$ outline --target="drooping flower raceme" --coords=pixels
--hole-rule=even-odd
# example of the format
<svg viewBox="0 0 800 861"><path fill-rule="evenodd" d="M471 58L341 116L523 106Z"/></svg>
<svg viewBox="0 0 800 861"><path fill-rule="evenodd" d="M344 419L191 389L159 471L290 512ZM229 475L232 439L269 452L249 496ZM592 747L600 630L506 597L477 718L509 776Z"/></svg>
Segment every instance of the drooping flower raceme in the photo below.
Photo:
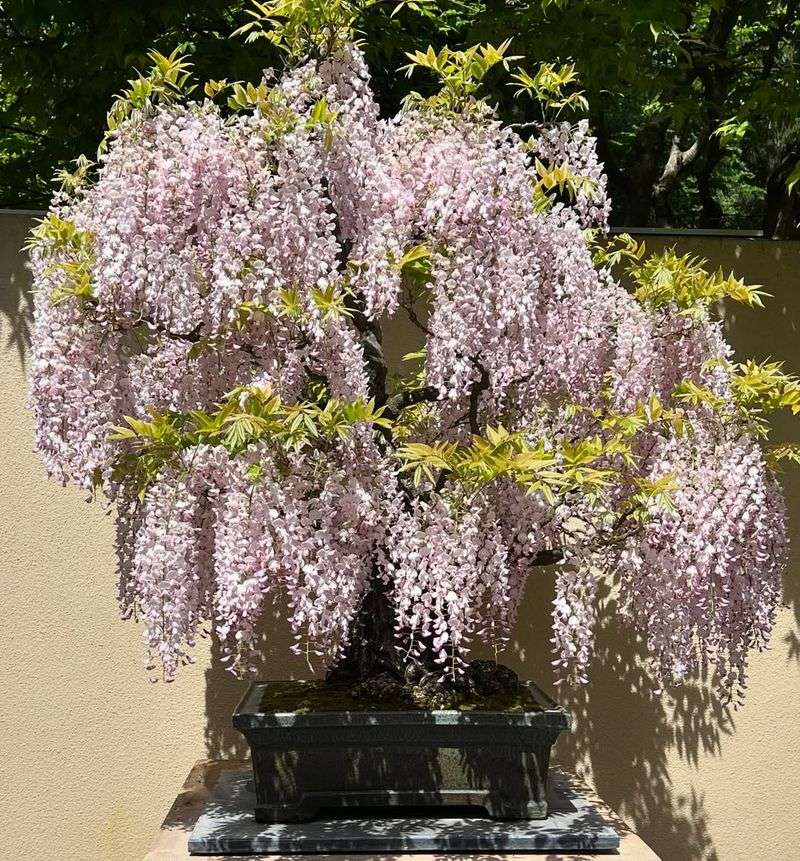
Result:
<svg viewBox="0 0 800 861"><path fill-rule="evenodd" d="M743 685L749 648L766 643L774 618L786 543L783 505L739 398L735 367L706 301L741 284L695 271L696 295L655 296L672 270L641 267L634 249L614 256L597 242L609 212L605 181L586 123L545 125L526 143L477 102L456 111L412 104L393 120L379 119L362 53L351 47L289 71L273 88L263 84L248 107L230 114L212 102L149 104L118 125L92 185L58 193L32 244L31 261L37 291L31 395L38 448L52 477L102 491L117 505L121 606L143 623L149 660L171 679L204 628L213 628L233 671L248 671L267 601L285 600L299 652L334 663L342 654L364 595L379 580L389 587L401 651L453 678L475 640L505 645L532 566L560 559L554 605L554 663L584 678L591 655L599 578L619 583L621 617L643 634L658 678L679 681L704 659L714 660L719 687L729 691ZM381 343L381 321L407 311L423 333L422 368L392 387ZM632 295L611 274L621 257L651 280Z"/></svg>

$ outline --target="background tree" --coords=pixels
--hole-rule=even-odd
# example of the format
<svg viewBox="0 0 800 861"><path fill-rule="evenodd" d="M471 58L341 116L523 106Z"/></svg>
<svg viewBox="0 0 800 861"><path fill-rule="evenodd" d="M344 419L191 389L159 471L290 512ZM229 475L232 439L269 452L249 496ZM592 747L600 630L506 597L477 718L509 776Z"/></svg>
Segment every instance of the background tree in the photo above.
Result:
<svg viewBox="0 0 800 861"><path fill-rule="evenodd" d="M614 205L613 224L764 228L768 235L795 236L799 219L797 186L790 192L787 181L800 160L798 65L800 18L797 0L686 2L675 0L522 0L469 2L438 5L437 15L425 18L403 12L387 24L385 16L367 13L363 24L377 96L386 114L394 111L412 84L393 73L405 60L405 52L448 43L452 47L513 37L513 48L532 64L573 58L591 104L591 120L609 176ZM53 165L64 166L74 152L89 151L105 126L105 106L122 85L131 66L143 67L151 47L167 52L177 45L189 55L201 77L224 65L233 79L257 80L262 68L275 62L275 51L263 40L247 46L226 36L244 18L241 0L118 2L105 6L72 0L4 0L0 5L0 118L4 138L0 150L0 206L43 206ZM500 83L493 92L505 120L523 122L536 118Z"/></svg>
<svg viewBox="0 0 800 861"><path fill-rule="evenodd" d="M753 227L762 224L766 234L795 235L797 224L797 196L790 193L786 180L798 159L798 52L800 25L798 2L741 2L737 0L698 2L619 0L568 0L546 3L490 3L473 18L471 38L517 34L513 45L522 54L541 60L572 56L584 85L616 209L615 224L654 225Z"/></svg>
<svg viewBox="0 0 800 861"><path fill-rule="evenodd" d="M147 52L155 47L167 53L177 46L190 55L193 63L207 78L223 66L232 77L257 81L264 67L276 59L275 52L264 43L249 46L227 37L241 20L243 3L215 0L198 3L187 0L119 0L112 3L89 3L78 0L3 0L0 4L0 182L0 207L41 207L49 198L53 170L67 165L77 152L93 154L105 127L108 106L130 76L132 68L143 68L149 63Z"/></svg>

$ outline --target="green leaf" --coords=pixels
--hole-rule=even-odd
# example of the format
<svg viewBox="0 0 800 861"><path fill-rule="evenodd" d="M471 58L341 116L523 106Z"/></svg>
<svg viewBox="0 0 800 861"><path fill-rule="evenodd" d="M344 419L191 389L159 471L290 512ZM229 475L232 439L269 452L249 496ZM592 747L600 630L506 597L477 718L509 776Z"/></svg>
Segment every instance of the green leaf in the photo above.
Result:
<svg viewBox="0 0 800 861"><path fill-rule="evenodd" d="M281 314L294 320L298 320L302 318L304 313L301 304L299 291L295 288L287 288L279 291L279 297Z"/></svg>
<svg viewBox="0 0 800 861"><path fill-rule="evenodd" d="M800 181L800 162L799 160L787 178L787 190L790 194L794 192L795 187Z"/></svg>
<svg viewBox="0 0 800 861"><path fill-rule="evenodd" d="M262 464L258 463L254 463L249 466L246 472L247 479L250 483L255 485L260 483L263 479L264 475L264 469Z"/></svg>

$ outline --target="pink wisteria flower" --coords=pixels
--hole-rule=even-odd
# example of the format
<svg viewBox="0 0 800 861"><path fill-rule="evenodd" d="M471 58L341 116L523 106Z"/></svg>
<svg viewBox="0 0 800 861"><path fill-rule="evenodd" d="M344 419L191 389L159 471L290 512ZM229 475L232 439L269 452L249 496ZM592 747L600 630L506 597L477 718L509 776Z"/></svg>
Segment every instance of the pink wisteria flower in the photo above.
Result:
<svg viewBox="0 0 800 861"><path fill-rule="evenodd" d="M603 237L609 213L606 183L587 122L543 124L527 142L471 98L459 109L414 101L391 120L379 117L362 51L349 44L265 83L235 112L205 101L157 100L129 113L111 133L93 183L57 194L30 251L37 298L30 397L38 448L50 476L104 492L117 508L121 606L144 625L148 661L172 679L203 628L211 626L233 671L249 670L267 601L284 600L299 652L334 665L348 659L353 631L370 593L379 590L390 606L394 650L369 670L417 661L447 680L458 677L476 640L503 649L515 622L526 580L536 565L558 562L553 615L554 665L585 679L592 652L599 583L605 578L619 586L619 617L644 637L655 674L663 683L682 680L701 662L714 662L717 686L730 693L744 684L749 650L766 644L775 617L786 550L785 509L741 396L742 385L707 298L736 284L662 259L659 281L629 248L639 287L633 293L617 281ZM408 313L421 331L420 367L394 385L382 347L382 329L393 316ZM677 289L691 275L698 294Z"/></svg>

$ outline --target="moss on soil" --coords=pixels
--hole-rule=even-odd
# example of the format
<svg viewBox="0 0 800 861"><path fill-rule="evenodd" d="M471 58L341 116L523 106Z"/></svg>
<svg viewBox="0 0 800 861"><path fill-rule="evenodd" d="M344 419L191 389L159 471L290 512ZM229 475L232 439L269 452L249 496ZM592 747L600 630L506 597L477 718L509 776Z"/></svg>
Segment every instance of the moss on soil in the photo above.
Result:
<svg viewBox="0 0 800 861"><path fill-rule="evenodd" d="M266 683L260 703L260 710L267 713L362 712L412 711L424 711L428 710L403 697L370 700L353 697L349 685L332 684L321 681L283 681ZM522 712L541 711L541 706L531 691L523 684L513 689L486 696L469 698L454 708L459 711L489 711Z"/></svg>

